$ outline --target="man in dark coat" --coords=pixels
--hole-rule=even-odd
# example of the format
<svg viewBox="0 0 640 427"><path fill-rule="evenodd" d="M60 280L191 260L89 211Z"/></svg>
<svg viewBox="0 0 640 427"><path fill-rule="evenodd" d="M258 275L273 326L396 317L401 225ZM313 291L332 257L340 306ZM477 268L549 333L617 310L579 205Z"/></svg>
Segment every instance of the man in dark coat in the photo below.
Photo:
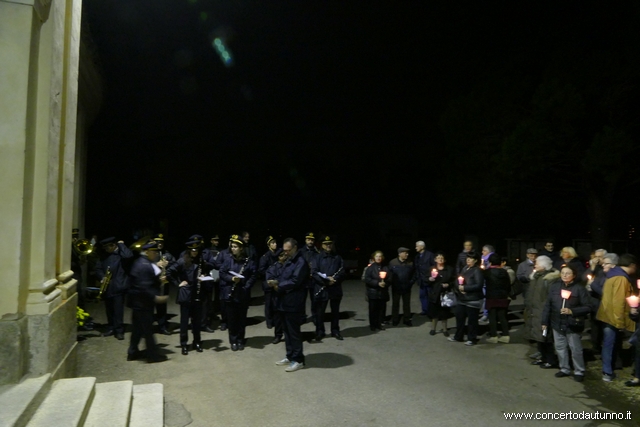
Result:
<svg viewBox="0 0 640 427"><path fill-rule="evenodd" d="M123 241L116 241L116 237L110 237L99 241L106 254L101 260L97 262L95 271L97 279L103 282L108 274L112 275L109 283L102 296L104 300L108 322L108 330L102 335L106 337L114 335L119 340L124 340L124 301L127 288L127 273L125 264L133 258L133 254L129 248L125 246Z"/></svg>
<svg viewBox="0 0 640 427"><path fill-rule="evenodd" d="M269 236L266 240L268 251L261 256L258 265L258 275L261 280L264 293L265 306L264 309L266 324L268 329L273 329L275 317L275 298L273 298L272 288L267 283L265 279L266 270L278 261L277 246L277 241L273 236Z"/></svg>
<svg viewBox="0 0 640 427"><path fill-rule="evenodd" d="M301 326L305 319L304 311L305 307L306 284L310 274L309 265L298 250L297 240L288 237L283 244L283 251L288 258L282 268L280 280L269 282L277 294L277 309L282 319L286 346L286 357L275 364L281 366L288 365L286 372L293 372L303 368L305 360L303 350L301 331Z"/></svg>
<svg viewBox="0 0 640 427"><path fill-rule="evenodd" d="M160 276L163 270L154 263L159 262L160 256L158 245L155 241L142 246L140 255L133 263L129 278L129 304L132 309L132 331L127 360L134 360L140 357L138 345L142 337L146 341L146 358L149 363L159 362L167 360L166 356L159 355L152 330L154 307L160 304L166 304L168 295L158 296L161 287Z"/></svg>
<svg viewBox="0 0 640 427"><path fill-rule="evenodd" d="M324 315L327 306L330 301L331 308L331 335L339 340L344 340L341 335L339 326L340 304L343 294L342 285L345 276L343 259L333 251L333 241L330 236L325 236L322 242L323 251L312 260L311 276L314 282L313 299L316 309L315 308L316 341L320 341L325 336Z"/></svg>
<svg viewBox="0 0 640 427"><path fill-rule="evenodd" d="M273 309L273 320L274 338L271 344L277 344L282 341L284 332L283 329L282 319L276 308L277 308L278 302L277 292L273 290L272 285L280 280L280 278L284 264L288 258L281 248L276 250L277 262L268 267L265 273L265 285L269 287L272 291L268 293Z"/></svg>
<svg viewBox="0 0 640 427"><path fill-rule="evenodd" d="M456 275L460 275L463 269L467 266L466 262L468 253L474 250L472 241L465 241L463 244L463 251L459 253L456 263Z"/></svg>
<svg viewBox="0 0 640 427"><path fill-rule="evenodd" d="M431 276L431 270L435 263L433 253L425 249L425 245L424 241L418 241L415 248L417 253L414 261L416 276L416 280L420 289L419 297L421 302L421 311L420 315L426 316L428 309L428 294L431 283L429 279Z"/></svg>
<svg viewBox="0 0 640 427"><path fill-rule="evenodd" d="M415 271L414 264L408 260L409 249L401 246L398 250L398 257L390 261L388 266L391 280L387 280L391 283L392 291L392 325L396 327L399 323L399 309L400 299L402 299L403 305L403 321L406 326L412 326L410 302L411 292L412 287L415 282Z"/></svg>
<svg viewBox="0 0 640 427"><path fill-rule="evenodd" d="M306 261L308 265L310 270L314 258L319 255L319 251L315 245L315 235L312 231L305 234L305 245L300 250L302 256ZM309 298L311 310L311 321L315 322L316 309L313 298L313 290L314 286L313 281L309 278L305 283L307 287L307 291Z"/></svg>

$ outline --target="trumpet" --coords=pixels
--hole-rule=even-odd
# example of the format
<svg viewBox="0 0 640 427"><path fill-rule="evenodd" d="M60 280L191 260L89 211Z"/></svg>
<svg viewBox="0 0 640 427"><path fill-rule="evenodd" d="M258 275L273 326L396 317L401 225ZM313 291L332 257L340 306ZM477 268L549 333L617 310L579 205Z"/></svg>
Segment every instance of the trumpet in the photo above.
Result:
<svg viewBox="0 0 640 427"><path fill-rule="evenodd" d="M112 273L109 266L103 279L102 279L99 293L96 299L99 301L102 299L102 295L106 290L107 289L112 277Z"/></svg>

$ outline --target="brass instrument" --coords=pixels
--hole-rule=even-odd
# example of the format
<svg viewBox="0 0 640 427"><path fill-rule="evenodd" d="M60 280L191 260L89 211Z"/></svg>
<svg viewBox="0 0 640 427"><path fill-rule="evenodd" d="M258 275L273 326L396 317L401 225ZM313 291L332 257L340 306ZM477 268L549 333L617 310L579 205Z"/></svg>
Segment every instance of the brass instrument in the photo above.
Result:
<svg viewBox="0 0 640 427"><path fill-rule="evenodd" d="M102 279L99 293L96 299L99 301L102 299L102 295L106 290L107 289L112 277L112 273L109 266L103 279Z"/></svg>
<svg viewBox="0 0 640 427"><path fill-rule="evenodd" d="M166 266L162 266L164 267L161 267L160 279L161 283L161 291L163 290L163 286L168 283L168 279L166 277ZM167 261L167 259L165 255L162 255L161 258L162 261Z"/></svg>
<svg viewBox="0 0 640 427"><path fill-rule="evenodd" d="M147 236L142 237L130 245L129 248L131 250L138 253L141 251L141 247L147 243L151 240L152 240L152 236Z"/></svg>
<svg viewBox="0 0 640 427"><path fill-rule="evenodd" d="M72 243L72 246L75 253L80 257L86 256L92 253L94 248L90 241L90 240L86 239L79 239Z"/></svg>

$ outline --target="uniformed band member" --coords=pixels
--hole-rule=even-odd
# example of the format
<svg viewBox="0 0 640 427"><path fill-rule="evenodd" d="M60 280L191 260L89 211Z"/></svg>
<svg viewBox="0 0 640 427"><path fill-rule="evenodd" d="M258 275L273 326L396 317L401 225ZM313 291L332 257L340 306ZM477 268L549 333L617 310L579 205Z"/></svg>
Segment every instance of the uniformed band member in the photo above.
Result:
<svg viewBox="0 0 640 427"><path fill-rule="evenodd" d="M298 249L297 242L294 238L286 238L283 244L283 252L287 257L280 274L279 280L269 282L277 294L277 310L282 319L286 348L286 357L275 364L279 366L287 365L286 372L293 372L303 368L305 362L301 332L301 326L305 320L305 302L306 286L310 273L309 265Z"/></svg>
<svg viewBox="0 0 640 427"><path fill-rule="evenodd" d="M269 236L266 240L267 245L269 249L260 259L258 268L259 276L262 280L265 304L264 310L267 328L270 329L276 326L275 336L273 341L274 345L281 341L282 337L282 328L280 323L276 321L277 317L275 314L275 294L265 280L267 271L270 267L278 262L278 255L277 242L273 236Z"/></svg>
<svg viewBox="0 0 640 427"><path fill-rule="evenodd" d="M84 309L86 305L86 287L83 280L82 273L82 266L87 260L80 256L80 255L76 249L75 244L80 238L80 230L77 228L72 228L72 246L70 267L73 272L73 277L76 281L76 288L78 295L78 306Z"/></svg>
<svg viewBox="0 0 640 427"><path fill-rule="evenodd" d="M145 338L146 346L146 356L147 362L152 363L164 361L167 357L158 353L152 329L154 308L161 304L166 304L168 298L166 294L159 296L162 286L160 278L163 270L154 263L159 262L161 265L168 262L160 260L160 254L157 241L152 241L142 246L140 255L133 263L130 274L128 297L129 305L132 309L132 331L128 353L127 360L134 360L141 357L138 347L141 338Z"/></svg>
<svg viewBox="0 0 640 427"><path fill-rule="evenodd" d="M345 278L344 263L342 258L333 251L333 239L329 236L325 236L322 242L322 247L323 251L312 259L311 277L314 283L313 295L313 299L315 306L316 341L320 341L325 336L324 313L329 302L331 310L331 335L339 340L343 340L339 327L340 303L343 295L342 284Z"/></svg>
<svg viewBox="0 0 640 427"><path fill-rule="evenodd" d="M221 299L225 300L225 306L228 324L229 337L229 341L232 351L243 350L245 345L245 336L247 313L251 292L251 288L255 280L256 266L254 262L247 256L244 246L244 241L237 235L232 235L230 241L230 248L231 256L227 257L220 269L221 285Z"/></svg>
<svg viewBox="0 0 640 427"><path fill-rule="evenodd" d="M211 307L210 319L217 319L217 314L221 313L220 312L220 299L219 276L219 269L214 268L211 273L212 277L214 278L213 285L213 301ZM217 259L220 252L219 245L219 235L215 233L210 240L211 244L209 250L214 261L215 266Z"/></svg>
<svg viewBox="0 0 640 427"><path fill-rule="evenodd" d="M160 275L161 285L159 291L159 295L169 295L169 283L166 277L166 268L176 262L175 258L172 254L165 250L164 243L164 238L163 234L156 234L153 239L157 245L159 267L165 271ZM167 303L156 304L157 321L159 329L159 333L166 335L170 335L168 318L167 313ZM164 263L161 261L167 261Z"/></svg>
<svg viewBox="0 0 640 427"><path fill-rule="evenodd" d="M229 258L231 255L230 249L231 241L229 239L229 246L226 248L220 251L216 258L214 260L214 269L219 271L222 266L228 257ZM225 309L226 301L220 296L220 304L221 322L219 327L221 331L225 331L228 327L227 314L226 307ZM219 277L218 289L222 289L225 284L225 280L221 277ZM230 239L234 236L232 235Z"/></svg>
<svg viewBox="0 0 640 427"><path fill-rule="evenodd" d="M319 251L315 245L315 236L313 232L308 232L305 236L305 246L302 248L300 248L303 257L306 261L309 267L310 272L311 270L311 263L314 257L318 255ZM315 307L313 299L313 290L314 286L313 281L310 277L305 283L307 287L307 292L308 292L311 310L311 320L315 322Z"/></svg>
<svg viewBox="0 0 640 427"><path fill-rule="evenodd" d="M273 289L270 293L271 299L273 306L273 312L274 338L271 344L277 344L282 341L284 332L282 317L277 309L278 305L278 294L272 287L279 282L284 264L288 258L285 252L280 248L276 250L278 261L269 267L265 273L266 285Z"/></svg>
<svg viewBox="0 0 640 427"><path fill-rule="evenodd" d="M103 294L108 322L108 330L102 335L106 337L113 335L119 340L124 340L124 325L123 321L124 311L124 301L127 288L127 274L124 263L128 262L134 256L129 248L125 246L123 241L116 241L116 237L110 237L99 241L106 254L97 262L95 271L97 280L104 281L108 271L112 275L109 283Z"/></svg>
<svg viewBox="0 0 640 427"><path fill-rule="evenodd" d="M193 348L198 352L202 352L200 329L202 304L201 298L202 290L202 277L207 275L213 266L204 260L200 252L201 248L200 242L196 240L186 242L187 251L172 265L167 268L167 277L172 283L178 287L177 303L180 304L180 343L183 355L188 355L188 328L189 320L191 320L193 339Z"/></svg>
<svg viewBox="0 0 640 427"><path fill-rule="evenodd" d="M241 238L244 243L244 247L247 255L257 266L258 260L258 256L256 248L251 244L250 243L250 233L247 231L243 231L241 234Z"/></svg>

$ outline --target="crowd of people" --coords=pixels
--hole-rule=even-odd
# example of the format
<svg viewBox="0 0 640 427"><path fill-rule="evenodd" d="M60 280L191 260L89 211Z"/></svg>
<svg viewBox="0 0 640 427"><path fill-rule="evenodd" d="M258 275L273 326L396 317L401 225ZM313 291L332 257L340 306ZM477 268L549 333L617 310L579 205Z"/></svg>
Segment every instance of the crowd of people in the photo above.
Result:
<svg viewBox="0 0 640 427"><path fill-rule="evenodd" d="M638 321L638 290L634 285L637 258L630 254L619 255L596 249L588 263L582 263L573 247L565 247L557 254L551 241L542 248L528 248L525 260L514 269L487 244L478 253L468 241L454 263L448 263L445 254L428 252L423 241L417 241L413 260L407 247L398 248L397 257L386 263L383 251L375 251L362 274L369 313L369 328L375 332L390 326L412 326L411 297L413 286L419 287L420 314L431 319L430 336L441 332L450 342L459 342L471 347L480 343L479 325L487 324L486 344L510 343L508 312L511 301L522 293L524 300L525 338L537 345L531 363L545 369L556 369L556 378L572 376L575 381L583 382L585 373L581 333L589 326L592 345L602 356L602 380L611 382L615 377L614 368L625 334L632 334L629 342L635 346L635 376L624 384L631 387L640 386L640 349ZM157 321L159 333L171 336L166 307L170 286L177 288L177 302L180 307L179 337L182 355L203 351L201 332L212 332L212 320L220 314L220 330L227 331L231 351L242 351L246 344L245 330L252 286L257 282L263 287L266 326L274 331L273 345L285 340L286 356L276 363L292 373L305 365L301 327L307 320L306 307L309 300L316 342L325 338L325 310L330 306L330 335L341 341L340 306L343 294L342 284L346 277L343 259L335 251L332 236L323 236L318 250L314 233L307 233L301 246L293 237L285 239L280 248L274 236L266 239L267 251L260 257L250 241L250 233L229 236L229 247L219 250L219 235L214 235L206 249L202 235L192 235L185 244L185 249L177 258L165 250L163 235L156 235L133 250L114 237L100 240L102 254L95 264L94 275L103 284L99 297L104 300L108 325L103 335L123 339L125 295L132 310L132 331L127 360L146 358L150 363L167 360L158 352L153 335L153 322ZM138 345L143 337L146 341L146 353L139 352ZM455 330L450 332L448 321L455 318ZM391 304L390 323L386 314L388 300ZM189 328L193 341L189 347Z"/></svg>

